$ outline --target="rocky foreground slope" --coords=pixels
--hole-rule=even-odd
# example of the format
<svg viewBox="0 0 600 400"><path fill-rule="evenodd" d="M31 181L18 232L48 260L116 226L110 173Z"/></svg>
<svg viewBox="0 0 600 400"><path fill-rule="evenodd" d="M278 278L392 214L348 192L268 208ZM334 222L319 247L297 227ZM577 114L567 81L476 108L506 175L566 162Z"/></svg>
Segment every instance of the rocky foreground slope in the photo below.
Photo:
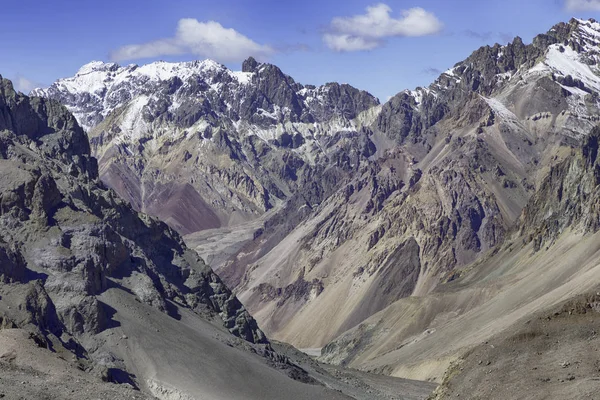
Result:
<svg viewBox="0 0 600 400"><path fill-rule="evenodd" d="M99 181L96 159L91 156L88 139L71 114L56 101L17 94L9 81L0 78L0 343L0 397L30 396L44 398L95 398L99 396L114 398L202 399L361 398L371 387L367 384L351 397L342 394L353 386L339 383L325 372L308 373L285 357L275 352L256 323L233 294L195 252L187 248L179 235L162 222L135 211ZM425 384L422 394L407 398L422 398L432 387ZM326 386L318 379L328 379L333 382ZM402 393L402 382L396 382L398 392Z"/></svg>
<svg viewBox="0 0 600 400"><path fill-rule="evenodd" d="M430 398L435 399L463 398L476 399L503 399L507 398L534 399L546 398L575 399L593 398L597 395L600 384L600 367L598 361L598 354L600 350L600 338L598 334L600 327L599 290L585 295L578 296L552 308L531 315L516 324L511 329L497 335L475 347L454 362L446 373L442 384Z"/></svg>

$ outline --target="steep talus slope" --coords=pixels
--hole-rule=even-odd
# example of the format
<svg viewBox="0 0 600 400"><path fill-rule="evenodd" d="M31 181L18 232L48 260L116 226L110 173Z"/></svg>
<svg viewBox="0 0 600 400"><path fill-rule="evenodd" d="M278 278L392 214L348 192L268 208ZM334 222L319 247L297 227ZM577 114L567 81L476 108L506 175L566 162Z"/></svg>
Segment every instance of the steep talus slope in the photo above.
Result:
<svg viewBox="0 0 600 400"><path fill-rule="evenodd" d="M530 374L537 376L537 372L524 373L523 365L534 367L553 378L567 380L566 376L557 377L557 368L541 368L549 358L566 356L569 352L580 353L594 336L589 330L597 324L594 306L589 311L591 316L543 321L552 313L549 309L564 301L568 301L580 294L595 293L600 282L599 202L600 197L598 175L600 168L597 156L600 128L595 128L585 140L583 146L553 168L528 203L506 241L473 264L457 272L452 281L441 285L430 295L400 300L342 335L324 349L323 360L399 376L446 382L438 395L470 393L470 386L485 377L486 384L475 392L483 399L491 389L499 395L514 382L522 385ZM597 367L583 369L574 373L577 378L569 379L571 386L561 385L563 391L578 384L585 393L597 389ZM536 355L518 351L531 340L541 347L545 337L552 337L553 346ZM492 367L480 364L482 353L503 363ZM532 398L543 398L537 393L551 393L556 382L536 391ZM522 360L506 356L515 352L523 355ZM532 329L543 334L537 339L529 334ZM569 393L570 398L578 398L580 392ZM523 375L516 377L513 372L516 367ZM500 377L510 375L507 381ZM499 349L487 345L488 341Z"/></svg>
<svg viewBox="0 0 600 400"><path fill-rule="evenodd" d="M20 393L34 396L54 381L70 377L73 381L63 387L54 387L43 395L61 398L94 398L100 395L118 398L155 396L160 399L236 399L323 398L340 399L348 397L323 385L285 357L275 352L255 322L238 300L196 253L185 246L179 234L158 220L136 212L99 181L96 161L90 154L89 142L73 116L58 102L17 94L8 80L0 79L0 308L0 368L3 372L2 395L13 395L16 375L28 387ZM102 384L102 380L130 385L126 387ZM79 376L82 386L73 388ZM144 392L133 392L132 387Z"/></svg>
<svg viewBox="0 0 600 400"><path fill-rule="evenodd" d="M600 41L600 24L593 21L572 20L567 24L559 24L527 46L518 38L506 46L483 47L442 75L429 87L400 93L384 104L369 130L369 137L376 147L375 155L362 164L356 174L295 227L293 231L274 246L271 230L266 229L251 243L241 249L231 263L218 269L228 283L237 286L238 295L270 335L301 347L320 347L337 335L402 297L428 295L439 283L451 278L458 269L474 261L489 249L502 242L531 195L552 166L569 154L570 147L580 142L598 120L600 84L595 77L598 70L597 48Z"/></svg>

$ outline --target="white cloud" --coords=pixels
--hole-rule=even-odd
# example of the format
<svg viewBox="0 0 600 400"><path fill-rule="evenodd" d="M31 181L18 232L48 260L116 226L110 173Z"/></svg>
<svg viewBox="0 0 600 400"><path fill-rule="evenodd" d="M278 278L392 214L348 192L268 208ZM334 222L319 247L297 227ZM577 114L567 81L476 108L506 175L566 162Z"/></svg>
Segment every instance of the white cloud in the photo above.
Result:
<svg viewBox="0 0 600 400"><path fill-rule="evenodd" d="M565 7L567 11L600 11L600 0L565 0Z"/></svg>
<svg viewBox="0 0 600 400"><path fill-rule="evenodd" d="M110 57L114 61L134 60L144 58L151 58L171 55L192 54L196 56L209 58L224 63L241 61L250 56L260 59L265 59L274 53L274 49L267 45L259 44L231 28L225 28L219 23L214 21L202 22L195 19L188 18L179 20L175 36L141 44L136 44L124 46L111 53Z"/></svg>
<svg viewBox="0 0 600 400"><path fill-rule="evenodd" d="M380 41L372 39L349 35L350 34L335 34L325 33L323 36L323 40L330 49L337 51L354 51L369 50L380 46Z"/></svg>
<svg viewBox="0 0 600 400"><path fill-rule="evenodd" d="M34 81L28 79L20 75L18 75L11 81L13 81L13 85L16 90L24 93L27 94L33 90L33 89L41 87L42 85Z"/></svg>
<svg viewBox="0 0 600 400"><path fill-rule="evenodd" d="M383 2L366 8L366 14L349 17L336 17L332 20L329 31L323 35L323 40L328 47L336 51L355 51L372 49L382 45L385 38L394 37L412 37L430 35L437 33L441 30L443 25L434 14L421 8L413 8L401 11L401 18L392 18L390 14L392 9Z"/></svg>

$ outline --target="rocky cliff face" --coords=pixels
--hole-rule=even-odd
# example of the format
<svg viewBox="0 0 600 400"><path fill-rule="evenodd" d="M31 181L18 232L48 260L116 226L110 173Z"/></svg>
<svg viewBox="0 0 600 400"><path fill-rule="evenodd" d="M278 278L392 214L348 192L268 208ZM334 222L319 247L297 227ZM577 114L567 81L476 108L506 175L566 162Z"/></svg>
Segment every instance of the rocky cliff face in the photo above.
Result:
<svg viewBox="0 0 600 400"><path fill-rule="evenodd" d="M536 251L542 248L551 246L562 233L569 229L588 234L597 232L600 228L599 202L600 198L600 166L598 156L598 152L600 136L600 127L596 126L585 139L581 149L574 150L572 156L552 168L544 181L527 206L518 222L518 229L527 242L532 241Z"/></svg>
<svg viewBox="0 0 600 400"><path fill-rule="evenodd" d="M58 338L71 337L76 341L102 331L111 326L110 310L98 297L115 286L125 286L139 301L172 315L175 303L209 319L219 318L231 333L253 343L266 343L267 339L238 300L195 252L186 248L180 236L161 222L137 213L99 182L96 160L91 157L87 137L74 118L63 106L52 100L28 97L15 93L9 80L0 80L0 221L2 228L0 240L0 275L3 303L0 307L0 319L4 326L27 327L43 335L53 335Z"/></svg>
<svg viewBox="0 0 600 400"><path fill-rule="evenodd" d="M330 84L318 88L299 85L275 67L248 60L238 73L208 62L192 64L153 64L142 67L122 67L94 64L84 67L76 77L59 81L41 94L62 100L84 121L99 117L88 127L103 179L139 209L151 211L184 233L264 216L265 222L243 241L230 248L232 256L216 268L270 334L301 347L318 347L402 297L431 293L440 283L455 278L455 272L504 240L528 200L552 165L559 163L571 145L578 144L598 121L598 56L595 50L600 42L600 24L594 21L573 20L557 25L526 46L519 37L506 46L483 47L441 75L431 86L399 93L382 106L367 94L344 85ZM114 105L110 92L138 80L149 90ZM99 109L87 111L77 96L93 95ZM179 67L182 85L166 83ZM94 89L80 90L84 82L94 82ZM175 209L175 204L185 204L186 215Z"/></svg>

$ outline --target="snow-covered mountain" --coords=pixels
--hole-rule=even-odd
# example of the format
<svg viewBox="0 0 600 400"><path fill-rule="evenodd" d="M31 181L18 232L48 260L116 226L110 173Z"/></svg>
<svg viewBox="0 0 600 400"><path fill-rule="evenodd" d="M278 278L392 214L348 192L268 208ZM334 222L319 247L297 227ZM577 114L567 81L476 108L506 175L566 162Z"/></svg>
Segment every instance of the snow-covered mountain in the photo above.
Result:
<svg viewBox="0 0 600 400"><path fill-rule="evenodd" d="M221 78L226 77L232 85L243 85L248 83L251 74L240 72L235 73L228 70L223 66L210 60L199 62L177 63L157 62L139 67L134 64L122 67L114 63L106 63L99 61L93 61L81 67L74 77L59 80L48 89L36 89L32 91L32 95L47 96L67 96L69 105L84 128L89 130L100 122L109 114L117 108L122 107L135 98L140 95L153 92L161 82L181 80L185 81L194 76L207 84L206 90L219 91L219 85L216 78L219 74Z"/></svg>
<svg viewBox="0 0 600 400"><path fill-rule="evenodd" d="M222 65L210 60L176 63L170 63L161 61L141 66L134 64L122 67L114 63L95 61L85 65L72 77L59 80L47 89L34 89L32 95L60 98L72 111L83 127L89 130L97 125L111 113L135 100L136 111L148 107L159 113L167 112L175 116L191 111L183 106L204 107L206 100L210 101L211 111L220 117L229 118L238 123L249 122L238 129L245 128L265 139L276 139L276 130L267 129L283 122L310 125L337 117L340 131L354 128L352 121L362 111L377 104L377 100L365 92L361 92L347 85L330 84L319 87L309 85L305 86L295 83L291 77L283 75L277 67L267 64L259 64L252 58L245 62L243 71L231 71ZM167 110L151 106L165 100L169 100ZM297 129L309 131L307 127L289 125ZM181 121L185 127L196 121ZM166 91L169 97L159 96ZM264 132L255 126L265 128Z"/></svg>
<svg viewBox="0 0 600 400"><path fill-rule="evenodd" d="M47 89L34 89L33 94L57 99L66 105L88 131L95 155L100 159L102 179L138 209L160 217L184 233L223 226L257 217L286 199L302 186L297 176L297 169L325 168L330 156L353 144L343 141L343 137L360 135L360 127L371 122L378 109L378 100L369 94L347 85L332 83L320 87L300 85L275 66L248 59L239 73L211 61L176 63L158 62L139 67L93 62L81 68L74 77L59 80ZM181 199L189 206L184 210L177 205Z"/></svg>

